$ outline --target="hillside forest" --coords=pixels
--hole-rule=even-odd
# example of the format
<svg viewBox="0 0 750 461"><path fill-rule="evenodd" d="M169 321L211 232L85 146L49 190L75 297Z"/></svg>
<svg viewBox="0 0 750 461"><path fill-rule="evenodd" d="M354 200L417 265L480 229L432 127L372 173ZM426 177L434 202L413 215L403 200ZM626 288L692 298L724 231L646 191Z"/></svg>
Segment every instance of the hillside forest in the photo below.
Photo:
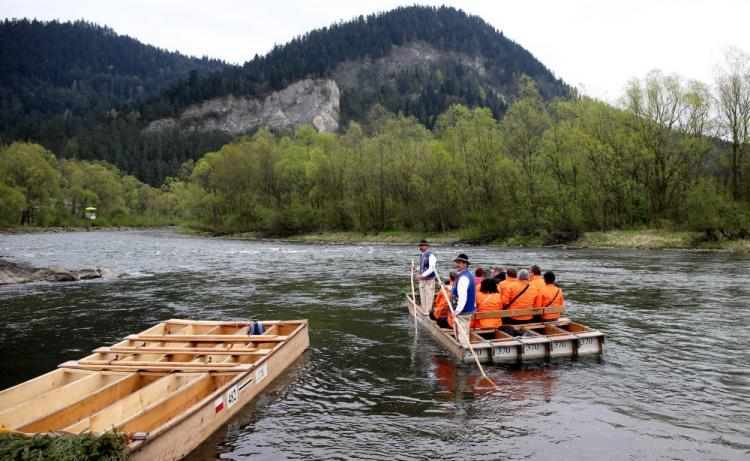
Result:
<svg viewBox="0 0 750 461"><path fill-rule="evenodd" d="M468 228L481 235L540 235L552 242L583 231L653 227L697 230L714 239L719 232L730 239L745 238L750 227L750 168L747 163L750 76L748 56L734 49L727 57L723 72L712 86L655 71L631 82L622 95L619 109L581 95L544 101L532 79L522 77L519 94L499 121L489 109L454 105L440 115L430 130L413 117L395 114L376 105L361 123L352 122L339 134L319 133L310 127L279 133L263 131L230 142L197 160L184 162L175 176L167 178L159 188L150 186L104 162L60 159L40 145L18 142L3 146L0 156L0 224L67 225L82 221L84 206L98 207L102 223L129 224L181 223L218 233L254 232L274 236L333 230L383 231L390 230L445 231Z"/></svg>
<svg viewBox="0 0 750 461"><path fill-rule="evenodd" d="M496 118L503 115L510 99L517 93L520 75L527 75L535 81L544 100L568 95L571 89L523 47L509 39L480 18L449 7L412 6L360 17L307 32L238 67L206 58L192 58L144 44L106 28L81 21L73 23L43 22L25 19L0 21L0 143L23 141L39 143L63 159L104 160L156 187L168 176L175 176L184 161L195 160L229 142L233 137L221 132L193 133L176 130L144 134L143 129L156 119L177 116L192 105L226 96L263 98L301 79L334 79L341 65L351 70L348 79L357 80L362 72L352 70L363 63L388 58L396 48L418 44L436 51L441 57L427 64L406 66L383 73L369 72L357 84L341 85L340 112L342 127L353 121L361 122L376 104L392 112L414 117L431 130L439 116L453 104L490 108ZM483 63L477 71L476 62Z"/></svg>

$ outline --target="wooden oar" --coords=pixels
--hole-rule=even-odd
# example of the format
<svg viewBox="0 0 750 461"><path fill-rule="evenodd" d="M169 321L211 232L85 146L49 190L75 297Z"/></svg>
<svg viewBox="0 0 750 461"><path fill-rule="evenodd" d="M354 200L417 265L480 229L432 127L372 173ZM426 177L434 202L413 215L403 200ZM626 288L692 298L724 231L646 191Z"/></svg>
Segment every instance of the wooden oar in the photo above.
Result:
<svg viewBox="0 0 750 461"><path fill-rule="evenodd" d="M415 336L417 333L417 309L415 293L414 278L414 259L412 259L411 262L411 282L412 298L414 310L415 333Z"/></svg>
<svg viewBox="0 0 750 461"><path fill-rule="evenodd" d="M457 320L454 315L454 326L457 326L459 330L458 334L466 333L467 343L471 353L474 358L477 365L483 377L488 381L495 387L498 387L486 374L471 343L470 332L463 331L463 327ZM445 290L445 288L441 278L436 269L435 270L435 275L438 280L441 287L441 290ZM454 311L451 302L450 297L446 296L446 299L452 316ZM458 283L458 277L457 277L455 283ZM469 287L469 289L473 289L475 287ZM455 339L459 339L458 337ZM445 291L444 294L445 297Z"/></svg>

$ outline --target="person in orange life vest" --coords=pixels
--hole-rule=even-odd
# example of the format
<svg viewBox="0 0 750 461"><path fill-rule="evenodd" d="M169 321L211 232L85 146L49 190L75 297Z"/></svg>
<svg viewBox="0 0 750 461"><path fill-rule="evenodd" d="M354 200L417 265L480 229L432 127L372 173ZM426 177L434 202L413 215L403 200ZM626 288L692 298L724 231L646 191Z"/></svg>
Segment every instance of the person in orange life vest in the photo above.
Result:
<svg viewBox="0 0 750 461"><path fill-rule="evenodd" d="M564 298L562 290L555 284L555 274L550 271L544 272L545 287L541 290L540 297L540 303L541 307L558 307L564 306ZM546 313L542 315L542 321L549 321L558 319L561 315L558 313L552 313L548 314Z"/></svg>
<svg viewBox="0 0 750 461"><path fill-rule="evenodd" d="M450 314L450 310L448 300L450 297L456 274L453 270L450 273L450 278L444 290L439 287L438 292L434 306L430 313L430 318L437 321L439 318L443 317L447 318Z"/></svg>
<svg viewBox="0 0 750 461"><path fill-rule="evenodd" d="M497 289L497 285L492 277L483 280L476 298L477 307L476 312L483 312L498 311L502 310L502 297ZM481 329L494 329L502 326L502 319L498 318L492 318L488 319L483 319L475 320L472 324L472 328Z"/></svg>
<svg viewBox="0 0 750 461"><path fill-rule="evenodd" d="M482 267L478 267L475 271L474 273L475 277L475 285L477 289L477 293L479 290L479 288L481 284L485 277L485 272L483 268Z"/></svg>
<svg viewBox="0 0 750 461"><path fill-rule="evenodd" d="M541 302L538 289L529 283L529 273L525 268L518 272L518 278L509 289L507 293L507 299L504 295L504 309L525 309L539 307ZM505 322L511 324L527 323L533 319L533 315L521 315L511 317Z"/></svg>
<svg viewBox="0 0 750 461"><path fill-rule="evenodd" d="M420 258L419 267L412 268L414 271L419 273L415 278L419 281L420 309L422 313L427 314L432 306L432 302L435 294L435 278L436 274L435 270L437 264L435 255L430 250L428 241L423 239L419 242Z"/></svg>
<svg viewBox="0 0 750 461"><path fill-rule="evenodd" d="M498 286L500 292L503 298L503 306L509 302L508 294L511 287L517 282L517 277L516 279L517 272L515 268L510 267L506 269L505 276L504 280L499 283Z"/></svg>
<svg viewBox="0 0 750 461"><path fill-rule="evenodd" d="M540 291L545 287L545 283L541 275L541 268L537 265L532 265L530 269L530 283L534 286Z"/></svg>

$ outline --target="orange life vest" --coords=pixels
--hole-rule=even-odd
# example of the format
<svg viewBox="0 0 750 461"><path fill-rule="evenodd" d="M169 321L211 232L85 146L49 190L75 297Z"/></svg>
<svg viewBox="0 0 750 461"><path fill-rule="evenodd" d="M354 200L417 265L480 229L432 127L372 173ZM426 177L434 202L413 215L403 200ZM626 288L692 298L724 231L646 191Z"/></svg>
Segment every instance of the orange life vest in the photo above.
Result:
<svg viewBox="0 0 750 461"><path fill-rule="evenodd" d="M540 291L544 288L546 284L545 283L543 278L539 275L531 275L530 284L534 286Z"/></svg>
<svg viewBox="0 0 750 461"><path fill-rule="evenodd" d="M485 293L479 292L476 298L477 306L476 313L482 312L497 311L502 310L502 297L500 293ZM491 318L489 319L482 319L476 320L471 324L471 328L487 329L490 328L499 328L502 324L502 318Z"/></svg>
<svg viewBox="0 0 750 461"><path fill-rule="evenodd" d="M564 306L564 299L562 290L554 284L546 284L540 293L540 303L541 307L553 307ZM543 314L543 320L554 320L560 317L559 312L554 314Z"/></svg>
<svg viewBox="0 0 750 461"><path fill-rule="evenodd" d="M506 294L510 289L511 286L518 281L516 277L506 277L506 278L498 284L498 291L500 291L503 298L503 302L505 305Z"/></svg>
<svg viewBox="0 0 750 461"><path fill-rule="evenodd" d="M526 309L540 306L539 290L527 281L515 280L506 292L503 293L503 304L508 309ZM521 321L530 320L534 317L531 315L523 315L521 316L513 316L512 319ZM522 291L524 292L518 296Z"/></svg>
<svg viewBox="0 0 750 461"><path fill-rule="evenodd" d="M434 303L434 315L436 318L450 316L450 310L448 300L444 294L444 290L441 288L438 289L438 294ZM450 297L451 289L451 285L445 287L445 292Z"/></svg>

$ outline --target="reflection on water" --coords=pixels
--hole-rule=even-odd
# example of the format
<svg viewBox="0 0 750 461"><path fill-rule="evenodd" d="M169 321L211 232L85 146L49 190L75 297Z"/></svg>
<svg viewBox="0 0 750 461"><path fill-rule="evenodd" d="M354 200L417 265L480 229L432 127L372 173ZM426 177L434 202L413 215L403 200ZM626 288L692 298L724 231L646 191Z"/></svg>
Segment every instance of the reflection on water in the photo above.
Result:
<svg viewBox="0 0 750 461"><path fill-rule="evenodd" d="M408 267L417 250L412 247L313 245L178 237L163 231L0 235L0 255L37 265L99 266L130 274L127 278L62 285L46 283L0 287L0 387L4 388L47 371L59 364L167 318L253 319L310 319L311 349L260 398L200 447L189 459L311 459L334 458L377 459L477 458L590 459L746 459L750 450L750 358L747 351L750 323L750 257L720 253L471 248L435 248L443 273L457 252L467 252L478 266L539 264L556 272L569 302L568 315L607 333L604 359L563 360L512 367L486 366L487 373L498 387L488 385L474 366L458 365L421 329L415 337L414 326L404 306L403 292L409 288Z"/></svg>

